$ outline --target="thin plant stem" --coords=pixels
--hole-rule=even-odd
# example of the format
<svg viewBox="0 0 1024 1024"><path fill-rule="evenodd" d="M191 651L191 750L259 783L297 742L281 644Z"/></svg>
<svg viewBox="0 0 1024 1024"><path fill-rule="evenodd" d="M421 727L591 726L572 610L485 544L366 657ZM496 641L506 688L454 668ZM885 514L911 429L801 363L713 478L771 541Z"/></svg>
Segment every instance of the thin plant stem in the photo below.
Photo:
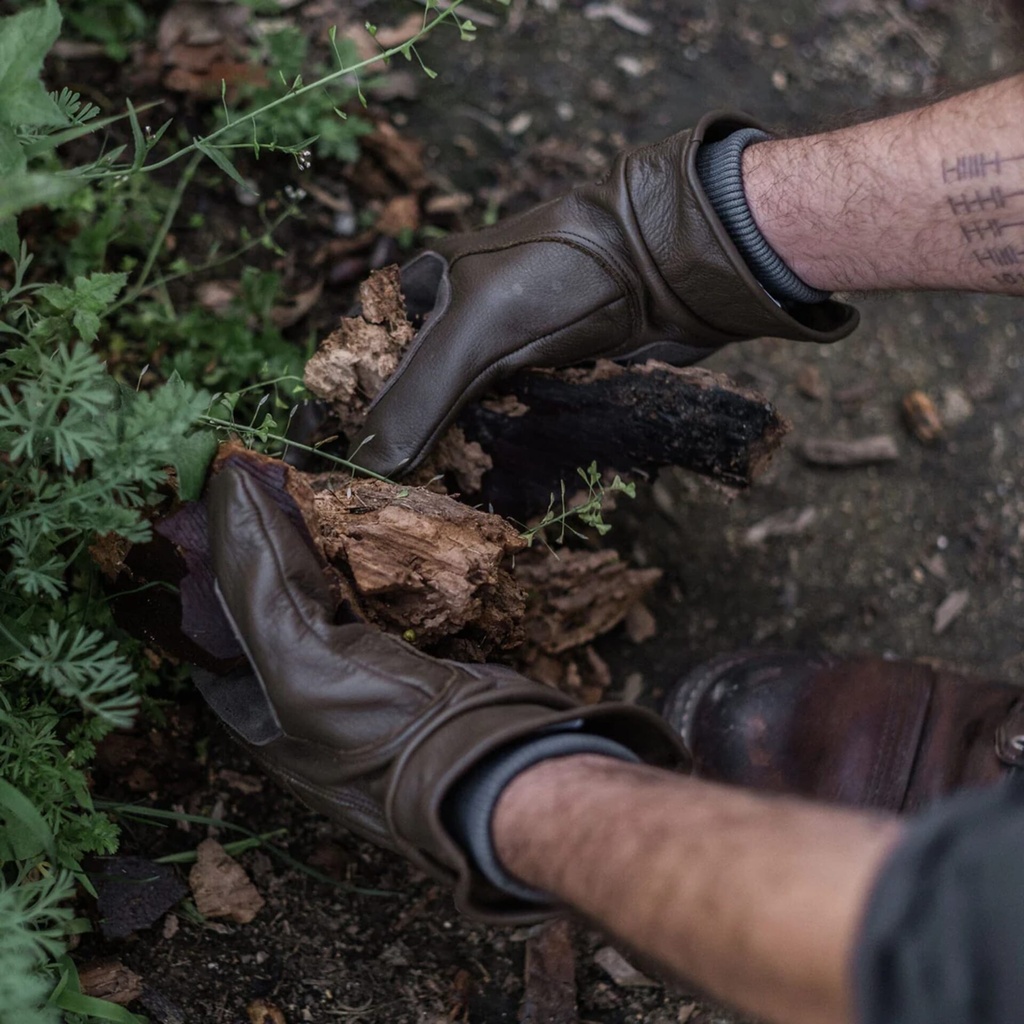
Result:
<svg viewBox="0 0 1024 1024"><path fill-rule="evenodd" d="M241 434L255 435L259 434L266 439L279 443L286 447L292 447L305 452L316 455L342 466L356 473L387 483L395 483L391 479L350 461L317 448L300 443L280 435L269 433L264 434L261 430L204 414L198 417L199 421L211 426L233 430Z"/></svg>
<svg viewBox="0 0 1024 1024"><path fill-rule="evenodd" d="M161 160L141 167L140 171L151 172L163 168L190 154L199 152L213 141L243 122L257 119L279 106L315 90L321 90L328 84L346 76L354 74L379 62L386 62L396 56L415 52L415 45L447 19L454 21L454 13L463 0L454 0L447 9L438 12L432 20L406 41L347 67L340 68L314 81L292 90L243 117L222 126L204 137L195 139L192 144Z"/></svg>
<svg viewBox="0 0 1024 1024"><path fill-rule="evenodd" d="M195 153L179 177L162 221L150 247L137 281L120 300L111 307L111 313L126 304L135 301L143 291L182 202L185 193L195 174L202 159L202 153Z"/></svg>

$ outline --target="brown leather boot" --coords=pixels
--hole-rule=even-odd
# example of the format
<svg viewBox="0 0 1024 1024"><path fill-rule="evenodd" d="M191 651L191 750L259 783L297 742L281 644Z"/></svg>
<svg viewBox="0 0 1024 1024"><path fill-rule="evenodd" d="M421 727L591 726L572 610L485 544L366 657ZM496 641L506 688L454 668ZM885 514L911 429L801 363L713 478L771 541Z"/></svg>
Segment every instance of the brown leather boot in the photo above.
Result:
<svg viewBox="0 0 1024 1024"><path fill-rule="evenodd" d="M978 680L919 663L867 657L841 659L825 654L748 651L716 658L687 673L667 701L664 715L679 732L693 759L695 775L765 791L794 794L845 805L906 812L915 810L958 788L991 784L1024 767L1024 689L1010 684Z"/></svg>

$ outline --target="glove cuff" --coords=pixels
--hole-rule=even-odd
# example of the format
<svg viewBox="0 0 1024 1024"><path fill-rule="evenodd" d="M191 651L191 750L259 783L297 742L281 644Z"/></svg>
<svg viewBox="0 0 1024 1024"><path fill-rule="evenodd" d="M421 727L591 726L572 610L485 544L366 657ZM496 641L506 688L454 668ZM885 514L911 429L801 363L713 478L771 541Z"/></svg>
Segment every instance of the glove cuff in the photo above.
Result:
<svg viewBox="0 0 1024 1024"><path fill-rule="evenodd" d="M550 895L527 886L508 872L502 864L494 848L492 830L493 813L501 794L511 781L525 770L545 760L590 753L635 763L641 761L637 755L622 745L606 738L570 731L572 723L556 732L525 739L519 743L503 748L488 756L453 787L442 808L442 821L472 859L477 869L496 889L529 903L550 906L553 901Z"/></svg>
<svg viewBox="0 0 1024 1024"><path fill-rule="evenodd" d="M385 813L394 846L421 869L455 886L455 904L460 911L479 920L500 924L537 922L558 913L557 905L531 889L526 897L504 884L507 874L502 871L499 886L475 859L469 845L452 825L452 795L494 757L548 738L561 742L578 737L588 745L565 753L610 753L621 747L620 757L672 769L686 769L690 763L676 732L654 713L631 705L609 703L580 707L555 689L525 681L505 693L482 693L473 703L457 705L440 716L418 742L401 757L390 778ZM505 784L499 780L494 802Z"/></svg>
<svg viewBox="0 0 1024 1024"><path fill-rule="evenodd" d="M809 286L796 275L771 246L757 225L749 206L743 184L742 167L743 151L752 143L771 140L772 136L756 128L743 128L732 133L722 140L701 145L696 154L697 173L708 199L733 242L757 279L772 296L781 301L808 303L825 302L831 294Z"/></svg>

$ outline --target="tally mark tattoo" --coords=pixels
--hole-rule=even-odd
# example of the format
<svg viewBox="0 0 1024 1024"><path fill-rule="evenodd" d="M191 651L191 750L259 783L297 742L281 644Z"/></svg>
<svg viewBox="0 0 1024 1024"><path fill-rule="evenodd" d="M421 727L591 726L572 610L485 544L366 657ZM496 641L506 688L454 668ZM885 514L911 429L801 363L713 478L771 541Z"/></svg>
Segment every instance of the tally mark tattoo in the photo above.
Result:
<svg viewBox="0 0 1024 1024"><path fill-rule="evenodd" d="M1015 169L1018 177L1024 169L1024 153L1008 156L997 153L967 153L942 161L941 169L943 184L973 183L1000 177L1004 179L997 184L976 185L946 196L950 211L956 219L963 241L972 246L971 255L979 266L992 270L994 279L1003 284L1017 284L1024 280L1024 188L1004 177Z"/></svg>

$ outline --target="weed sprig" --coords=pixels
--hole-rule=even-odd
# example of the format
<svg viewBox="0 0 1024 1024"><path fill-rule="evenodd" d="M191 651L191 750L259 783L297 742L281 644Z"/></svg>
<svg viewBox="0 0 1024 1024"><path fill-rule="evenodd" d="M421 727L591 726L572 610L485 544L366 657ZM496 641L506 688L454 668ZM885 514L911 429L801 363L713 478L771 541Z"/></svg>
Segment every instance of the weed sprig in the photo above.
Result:
<svg viewBox="0 0 1024 1024"><path fill-rule="evenodd" d="M617 474L609 484L604 483L596 462L592 462L586 469L578 467L577 472L587 489L586 496L575 504L567 505L566 501L567 485L562 481L556 511L556 496L552 494L546 512L537 523L524 529L520 534L530 547L539 538L546 542L546 532L553 529L557 530L555 543L564 544L566 532L584 540L586 535L572 526L573 521L577 521L585 526L594 529L600 537L606 534L613 528L602 518L606 496L610 494L623 494L631 499L636 497L635 482L623 482Z"/></svg>

